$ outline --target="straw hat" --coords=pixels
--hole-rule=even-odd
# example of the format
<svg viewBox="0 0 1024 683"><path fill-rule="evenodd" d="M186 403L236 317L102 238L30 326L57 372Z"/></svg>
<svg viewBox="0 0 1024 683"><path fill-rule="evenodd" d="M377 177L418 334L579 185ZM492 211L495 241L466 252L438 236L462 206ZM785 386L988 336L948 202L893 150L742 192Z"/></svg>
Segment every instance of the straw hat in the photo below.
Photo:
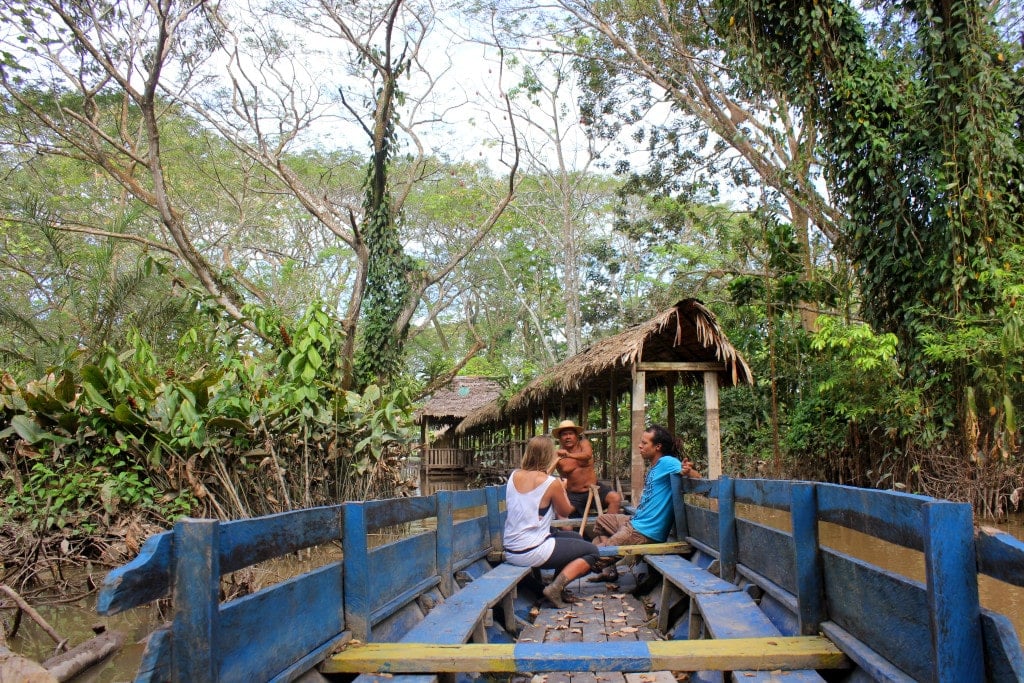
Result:
<svg viewBox="0 0 1024 683"><path fill-rule="evenodd" d="M570 429L576 432L577 436L581 436L584 432L583 428L577 425L571 420L563 420L551 433L556 440L560 437L562 431Z"/></svg>

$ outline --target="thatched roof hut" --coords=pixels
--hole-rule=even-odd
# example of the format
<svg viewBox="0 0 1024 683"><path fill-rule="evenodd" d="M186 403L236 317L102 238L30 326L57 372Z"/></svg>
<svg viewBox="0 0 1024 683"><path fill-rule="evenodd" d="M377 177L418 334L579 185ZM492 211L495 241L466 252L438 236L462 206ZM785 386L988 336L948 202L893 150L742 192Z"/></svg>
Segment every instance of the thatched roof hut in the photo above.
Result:
<svg viewBox="0 0 1024 683"><path fill-rule="evenodd" d="M712 312L696 299L685 299L651 319L595 343L576 355L552 367L529 383L502 406L496 402L481 406L467 415L457 428L459 434L504 419L516 419L528 413L532 407L563 402L573 405L577 403L579 396L607 394L611 386L623 391L631 386L633 369L636 364L663 363L717 364L722 368L716 371L719 386L727 387L753 383L751 370L742 356L728 340ZM652 390L669 380L664 373L652 373L647 378L647 389ZM692 370L699 372L703 366L697 365Z"/></svg>
<svg viewBox="0 0 1024 683"><path fill-rule="evenodd" d="M647 321L595 343L578 354L547 370L503 404L497 400L473 410L458 425L455 432L460 435L491 429L501 424L533 419L542 412L546 419L550 408L559 410L584 406L589 397L615 395L630 390L635 404L643 405L645 392L680 381L703 381L705 386L709 451L709 467L713 475L721 469L718 439L718 386L753 385L752 372L742 356L727 338L712 312L696 299L685 299ZM634 409L632 430L642 429L644 414ZM643 472L638 460L634 463L633 472Z"/></svg>
<svg viewBox="0 0 1024 683"><path fill-rule="evenodd" d="M432 424L456 424L474 410L482 406L491 404L501 395L501 385L493 379L477 376L457 376L446 387L435 392L425 404L414 414L414 421L418 424L423 423L425 418Z"/></svg>

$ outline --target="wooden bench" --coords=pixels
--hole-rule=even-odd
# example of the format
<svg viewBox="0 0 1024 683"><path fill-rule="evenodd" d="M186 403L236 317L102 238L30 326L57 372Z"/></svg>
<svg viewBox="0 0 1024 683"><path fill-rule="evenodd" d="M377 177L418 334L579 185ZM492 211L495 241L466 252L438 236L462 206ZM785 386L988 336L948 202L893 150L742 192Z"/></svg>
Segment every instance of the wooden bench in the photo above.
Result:
<svg viewBox="0 0 1024 683"><path fill-rule="evenodd" d="M504 609L506 630L512 633L516 630L513 608L517 584L531 572L531 568L502 563L477 578L435 607L415 626L401 638L399 642L428 642L442 644L459 644L468 642L472 635L474 642L487 643L483 622L486 612L500 601Z"/></svg>
<svg viewBox="0 0 1024 683"><path fill-rule="evenodd" d="M668 632L669 604L675 587L691 598L688 639L696 640L705 632L714 639L781 637L781 632L758 607L751 596L739 586L721 579L679 555L654 555L645 557L647 563L662 575L663 580L659 626L663 632ZM778 676L766 671L733 671L733 679L739 681L778 681ZM823 680L814 670L798 670L786 672L785 680L806 683L819 682ZM690 678L694 681L721 681L721 674L716 671L701 671Z"/></svg>
<svg viewBox="0 0 1024 683"><path fill-rule="evenodd" d="M444 601L432 608L426 616L399 639L399 643L427 643L439 645L457 645L466 643L471 639L477 643L487 643L485 620L488 611L500 602L503 606L506 631L512 633L517 630L513 607L518 583L533 570L529 567L523 567L502 563L473 580ZM398 677L387 676L389 683L430 683L436 678L431 675L407 675ZM335 673L340 671L335 656L326 660L320 669L324 673ZM383 679L372 674L366 674L356 678L356 683L372 683Z"/></svg>

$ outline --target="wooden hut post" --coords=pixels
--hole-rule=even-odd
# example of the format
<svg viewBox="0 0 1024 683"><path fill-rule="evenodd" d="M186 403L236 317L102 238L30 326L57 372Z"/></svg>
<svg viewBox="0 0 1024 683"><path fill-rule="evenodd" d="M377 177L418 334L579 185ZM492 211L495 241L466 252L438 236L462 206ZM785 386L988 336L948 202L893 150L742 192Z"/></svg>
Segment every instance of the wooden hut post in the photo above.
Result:
<svg viewBox="0 0 1024 683"><path fill-rule="evenodd" d="M633 376L631 422L631 504L636 505L639 501L643 486L644 474L644 464L638 449L638 443L645 429L646 381L646 372L637 369L634 364Z"/></svg>
<svg viewBox="0 0 1024 683"><path fill-rule="evenodd" d="M605 432L605 436L602 445L602 478L608 478L609 454L608 408L607 397L600 397L601 415L601 425Z"/></svg>
<svg viewBox="0 0 1024 683"><path fill-rule="evenodd" d="M430 462L429 455L429 437L428 422L429 418L423 414L421 424L421 442L422 446L421 461L421 470L429 471Z"/></svg>
<svg viewBox="0 0 1024 683"><path fill-rule="evenodd" d="M542 431L541 433L545 435L549 433L549 420L550 422L549 408L547 402L545 402L542 407Z"/></svg>
<svg viewBox="0 0 1024 683"><path fill-rule="evenodd" d="M608 443L610 467L610 472L606 472L606 476L610 476L615 479L615 483L614 487L621 493L621 489L619 483L619 471L617 445L619 401L613 378L610 383L610 417Z"/></svg>
<svg viewBox="0 0 1024 683"><path fill-rule="evenodd" d="M676 421L675 398L675 386L678 376L674 371L668 374L668 380L666 384L666 395L667 411L666 426L671 435L676 436Z"/></svg>
<svg viewBox="0 0 1024 683"><path fill-rule="evenodd" d="M707 452L708 456L708 477L714 479L719 478L722 473L722 460L720 436L719 397L717 372L706 371L703 373L705 400Z"/></svg>

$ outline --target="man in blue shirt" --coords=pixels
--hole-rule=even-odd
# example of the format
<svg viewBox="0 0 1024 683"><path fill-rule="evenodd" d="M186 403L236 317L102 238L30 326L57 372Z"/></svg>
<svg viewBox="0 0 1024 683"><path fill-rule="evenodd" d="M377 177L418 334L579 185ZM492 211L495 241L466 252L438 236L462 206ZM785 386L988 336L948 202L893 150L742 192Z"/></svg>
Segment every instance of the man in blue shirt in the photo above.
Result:
<svg viewBox="0 0 1024 683"><path fill-rule="evenodd" d="M647 543L664 542L673 523L673 505L670 478L672 474L679 473L690 478L701 478L700 473L693 468L689 459L684 457L682 462L673 454L676 450L676 441L665 428L658 425L653 425L644 431L638 444L640 455L649 466L640 498L633 518L620 514L605 514L597 517L594 526L596 536L592 541L599 546L637 545ZM594 581L615 581L618 577L614 563L617 558L602 558L605 567L601 573L587 580Z"/></svg>

